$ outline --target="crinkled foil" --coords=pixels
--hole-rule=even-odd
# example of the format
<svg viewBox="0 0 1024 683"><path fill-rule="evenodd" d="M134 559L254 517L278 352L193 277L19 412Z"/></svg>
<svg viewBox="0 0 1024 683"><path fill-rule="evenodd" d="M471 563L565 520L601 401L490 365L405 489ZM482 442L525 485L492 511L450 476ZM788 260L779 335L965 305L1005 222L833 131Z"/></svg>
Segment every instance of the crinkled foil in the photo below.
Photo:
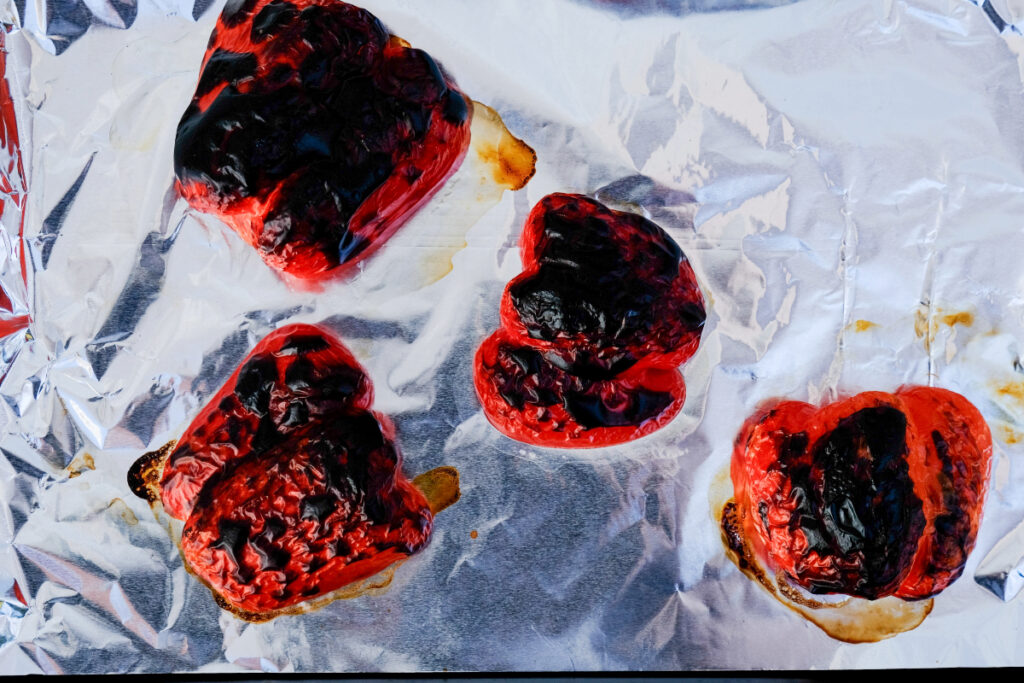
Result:
<svg viewBox="0 0 1024 683"><path fill-rule="evenodd" d="M0 332L0 672L557 670L985 666L1024 665L1024 601L1013 598L1024 535L1011 533L1024 519L1024 105L1024 6L1012 0L762 0L544 0L362 0L391 30L436 57L470 96L493 107L539 155L537 176L521 192L485 193L472 158L416 217L352 279L311 294L291 291L226 226L185 206L173 193L171 156L176 124L192 93L206 42L222 2L178 0L7 0L1 10L9 91L0 156ZM430 545L399 568L388 590L257 625L225 613L185 568L167 532L127 487L125 472L139 455L177 437L260 337L288 322L322 323L337 331L367 369L377 391L375 409L394 417L409 476L446 464L462 473L463 499L439 515ZM979 539L962 578L936 598L933 612L917 629L874 644L848 645L832 639L773 599L727 560L714 515L729 492L727 469L736 430L762 399L782 396L819 403L865 389L892 390L904 383L940 385L966 395L987 417L997 446ZM689 256L710 306L701 348L684 370L689 395L683 413L660 433L624 446L595 450L540 450L504 438L483 418L471 384L473 351L497 324L501 289L520 269L517 236L532 204L553 191L582 192L647 215L667 230Z"/></svg>

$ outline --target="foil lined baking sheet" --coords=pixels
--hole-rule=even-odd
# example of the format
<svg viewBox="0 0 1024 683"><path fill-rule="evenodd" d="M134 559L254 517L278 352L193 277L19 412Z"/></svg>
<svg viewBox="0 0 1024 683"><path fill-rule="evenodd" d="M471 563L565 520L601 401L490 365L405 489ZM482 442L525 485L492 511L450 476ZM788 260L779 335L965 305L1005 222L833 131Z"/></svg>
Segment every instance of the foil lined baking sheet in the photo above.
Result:
<svg viewBox="0 0 1024 683"><path fill-rule="evenodd" d="M1024 7L1008 0L684 1L547 0L543 2L364 0L391 31L433 54L470 97L490 105L538 154L537 174L521 192L496 192L471 158L422 211L351 279L312 294L290 290L225 225L187 208L172 192L171 154L177 121L193 91L203 51L222 2L7 2L4 44L12 117L3 116L0 351L0 672L555 670L981 666L1022 665L1020 579L1024 493L1023 297L1024 122L1021 118ZM288 322L323 323L338 333L369 373L376 389L375 409L393 417L410 476L447 464L462 474L463 498L438 516L430 546L401 566L385 593L337 602L312 613L250 625L219 609L206 589L187 573L167 532L128 488L124 474L139 455L177 437L262 335ZM836 642L768 596L727 560L714 514L728 492L727 467L737 429L760 401L779 395L818 403L867 389L892 390L907 382L959 391L979 407L992 428L996 451L982 528L963 577L940 595L921 627L877 644ZM615 207L642 212L667 230L689 256L710 306L703 342L684 370L688 397L682 414L663 430L629 445L588 451L530 448L499 435L484 419L472 389L472 353L497 324L499 293L520 268L517 237L532 204L555 191L586 192Z"/></svg>

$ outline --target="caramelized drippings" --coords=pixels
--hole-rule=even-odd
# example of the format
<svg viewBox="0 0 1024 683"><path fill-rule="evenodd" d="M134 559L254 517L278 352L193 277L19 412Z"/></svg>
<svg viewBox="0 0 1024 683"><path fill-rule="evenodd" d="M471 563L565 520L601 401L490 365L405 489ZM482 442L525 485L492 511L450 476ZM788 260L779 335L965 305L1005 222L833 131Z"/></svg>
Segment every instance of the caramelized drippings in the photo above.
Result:
<svg viewBox="0 0 1024 683"><path fill-rule="evenodd" d="M1024 381L1010 381L996 386L996 393L1000 396L1012 399L1024 408Z"/></svg>
<svg viewBox="0 0 1024 683"><path fill-rule="evenodd" d="M738 507L734 500L729 500L722 510L721 527L728 556L746 576L756 581L781 603L813 623L833 638L850 643L876 642L910 630L921 624L933 608L934 600L908 601L893 597L871 600L849 597L837 603L826 603L807 596L799 587L792 585L784 575L777 575L774 579L764 570L742 532L743 524Z"/></svg>
<svg viewBox="0 0 1024 683"><path fill-rule="evenodd" d="M461 496L459 472L453 467L443 466L427 471L414 478L413 485L421 491L428 501L431 511L435 515L458 501Z"/></svg>
<svg viewBox="0 0 1024 683"><path fill-rule="evenodd" d="M95 463L93 456L87 453L83 453L72 460L66 469L69 479L74 478L79 476L88 470L96 470Z"/></svg>
<svg viewBox="0 0 1024 683"><path fill-rule="evenodd" d="M358 598L365 596L374 596L383 594L393 581L396 570L403 561L398 561L374 575L360 581L342 587L331 593L282 609L270 612L248 612L230 604L215 591L211 587L203 578L196 575L186 563L185 568L210 590L218 606L244 621L252 623L264 623L280 616L304 614L318 610L337 600Z"/></svg>
<svg viewBox="0 0 1024 683"><path fill-rule="evenodd" d="M915 311L914 320L914 328L916 336L924 341L926 351L930 351L930 347L937 335L940 324L952 328L959 326L971 327L974 323L974 314L967 311L955 311L947 314L942 308L931 309L923 304Z"/></svg>
<svg viewBox="0 0 1024 683"><path fill-rule="evenodd" d="M1024 439L1024 434L1007 425L1001 425L999 429L1000 436L1005 443L1012 445L1019 443Z"/></svg>
<svg viewBox="0 0 1024 683"><path fill-rule="evenodd" d="M517 190L523 187L535 172L536 154L530 147L510 133L497 112L483 104L470 101L470 150L462 170L453 176L443 191L444 203L432 221L416 226L416 230L397 234L392 240L392 254L406 254L400 263L381 261L378 277L385 281L392 279L395 266L402 269L403 279L419 289L445 278L454 268L453 258L467 246L467 234L474 225L500 202L506 190Z"/></svg>
<svg viewBox="0 0 1024 683"><path fill-rule="evenodd" d="M972 313L968 312L957 312L955 313L943 315L940 320L945 325L951 327L958 325L967 326L972 326L974 322L974 317Z"/></svg>
<svg viewBox="0 0 1024 683"><path fill-rule="evenodd" d="M856 321L853 326L856 332L864 332L874 328L878 327L878 324L868 320L861 319Z"/></svg>
<svg viewBox="0 0 1024 683"><path fill-rule="evenodd" d="M160 481L164 466L169 455L173 450L177 442L176 440L171 440L157 450L143 454L130 468L127 477L128 484L132 492L138 497L148 501L152 505L160 500Z"/></svg>
<svg viewBox="0 0 1024 683"><path fill-rule="evenodd" d="M114 498L108 507L108 509L115 511L127 525L132 526L137 525L139 521L134 513L121 498Z"/></svg>
<svg viewBox="0 0 1024 683"><path fill-rule="evenodd" d="M471 148L476 152L476 158L488 168L493 182L503 189L516 190L522 189L534 175L537 158L536 152L520 139L512 135L497 112L486 105L473 101L473 116L471 126Z"/></svg>

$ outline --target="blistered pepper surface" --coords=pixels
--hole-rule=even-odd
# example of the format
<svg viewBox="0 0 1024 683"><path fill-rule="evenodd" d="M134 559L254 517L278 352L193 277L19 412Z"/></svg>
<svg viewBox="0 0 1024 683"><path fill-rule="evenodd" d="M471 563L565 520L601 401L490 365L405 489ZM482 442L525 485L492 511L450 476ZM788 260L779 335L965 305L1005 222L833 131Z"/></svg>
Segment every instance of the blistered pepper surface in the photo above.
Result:
<svg viewBox="0 0 1024 683"><path fill-rule="evenodd" d="M966 0L744 2L552 0L525 12L521 0L369 0L361 4L394 33L435 58L469 96L493 107L539 154L538 172L525 189L488 204L473 148L442 190L351 275L315 295L291 290L229 226L175 198L173 143L222 5L139 3L68 5L6 3L5 55L18 122L22 169L5 146L0 281L5 323L31 314L27 332L12 321L0 349L6 373L0 385L0 670L9 672L322 671L853 668L1022 665L1020 596L1007 603L972 580L992 548L1024 518L1024 406L1016 362L1024 332L1020 308L1024 159L1018 20L995 0L989 12ZM166 530L125 486L125 472L139 455L180 436L263 336L289 323L323 324L340 336L374 382L374 409L393 418L409 477L445 464L458 468L465 486L461 502L437 516L430 543L403 564L383 594L339 602L307 615L248 625L228 616L187 572ZM936 596L934 611L917 629L881 643L850 646L831 639L767 595L726 557L715 515L732 493L728 470L737 431L764 400L781 397L818 406L865 391L891 392L906 384L947 388L967 397L993 429L992 478L977 540L960 579ZM589 194L614 209L648 214L685 252L706 296L707 316L699 349L683 366L686 402L671 424L627 446L548 450L506 439L485 420L472 385L473 354L498 325L502 291L523 269L517 242L531 207L557 192Z"/></svg>

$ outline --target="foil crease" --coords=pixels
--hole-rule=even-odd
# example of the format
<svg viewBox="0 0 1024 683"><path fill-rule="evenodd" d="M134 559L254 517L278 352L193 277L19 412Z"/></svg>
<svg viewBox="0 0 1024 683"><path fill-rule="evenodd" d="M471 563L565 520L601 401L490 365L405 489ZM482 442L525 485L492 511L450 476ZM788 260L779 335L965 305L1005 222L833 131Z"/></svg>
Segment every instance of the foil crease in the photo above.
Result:
<svg viewBox="0 0 1024 683"><path fill-rule="evenodd" d="M13 673L877 668L1024 665L1018 575L1024 513L1024 427L1023 300L1024 128L1021 112L1024 7L1009 0L643 0L554 0L529 6L510 0L363 1L391 30L437 57L468 95L495 108L540 157L536 177L520 192L485 192L470 160L417 216L351 279L314 294L290 291L225 225L186 208L172 193L171 151L178 119L193 91L203 51L222 1L8 1L3 5L5 74L18 134L5 118L0 171L0 672ZM222 611L185 568L167 530L128 488L124 474L139 455L177 437L262 335L290 322L320 323L335 329L375 382L376 409L393 417L409 476L446 464L460 470L464 497L438 517L430 545L399 568L388 591L261 624L247 624ZM981 532L962 579L938 596L933 613L915 630L875 644L849 645L831 639L771 598L727 560L714 514L729 495L728 465L736 430L759 402L779 395L818 403L867 389L892 390L905 383L938 385L960 392L978 406L994 431L996 452ZM689 256L710 306L701 348L684 368L688 394L684 410L666 429L626 446L586 451L530 448L498 435L482 415L471 384L473 352L497 323L500 292L521 267L515 241L532 204L552 191L587 192L615 207L642 212L667 230Z"/></svg>

